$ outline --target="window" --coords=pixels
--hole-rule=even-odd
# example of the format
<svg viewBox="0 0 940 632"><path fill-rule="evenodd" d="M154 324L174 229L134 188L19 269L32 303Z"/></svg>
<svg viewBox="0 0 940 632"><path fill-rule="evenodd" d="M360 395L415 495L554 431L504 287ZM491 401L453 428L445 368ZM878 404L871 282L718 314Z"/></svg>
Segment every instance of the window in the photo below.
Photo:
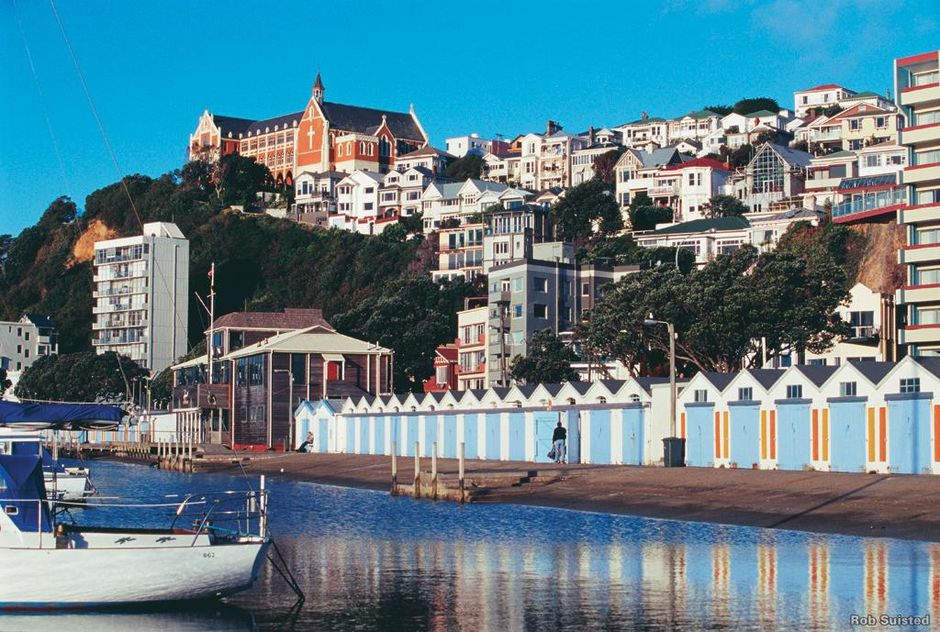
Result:
<svg viewBox="0 0 940 632"><path fill-rule="evenodd" d="M641 400L639 395L637 394L631 394L629 398L631 402L640 402Z"/></svg>
<svg viewBox="0 0 940 632"><path fill-rule="evenodd" d="M840 387L840 396L845 397L852 397L856 396L857 392L857 383L853 381L849 382L840 382L839 389Z"/></svg>
<svg viewBox="0 0 940 632"><path fill-rule="evenodd" d="M849 122L849 129L855 131L855 130L859 130L861 127L861 121L858 119L851 119Z"/></svg>
<svg viewBox="0 0 940 632"><path fill-rule="evenodd" d="M920 378L902 378L899 385L899 389L901 393L920 393Z"/></svg>
<svg viewBox="0 0 940 632"><path fill-rule="evenodd" d="M513 279L513 292L519 292L524 290L524 279L520 277L520 278Z"/></svg>
<svg viewBox="0 0 940 632"><path fill-rule="evenodd" d="M887 126L887 117L881 116L880 117L876 117L876 127L880 129L886 128Z"/></svg>
<svg viewBox="0 0 940 632"><path fill-rule="evenodd" d="M581 291L582 296L590 296L590 283L586 282L582 283L582 293Z"/></svg>
<svg viewBox="0 0 940 632"><path fill-rule="evenodd" d="M448 371L448 367L445 365L436 367L436 380L437 384L442 386L448 383L447 377Z"/></svg>
<svg viewBox="0 0 940 632"><path fill-rule="evenodd" d="M802 385L798 384L792 384L786 386L786 399L801 399L803 394Z"/></svg>
<svg viewBox="0 0 940 632"><path fill-rule="evenodd" d="M523 315L523 306L520 304L517 304L513 305L513 317L516 318L521 318Z"/></svg>
<svg viewBox="0 0 940 632"><path fill-rule="evenodd" d="M708 395L707 390L703 389L699 389L694 391L694 402L708 402Z"/></svg>
<svg viewBox="0 0 940 632"><path fill-rule="evenodd" d="M548 314L547 305L537 303L533 305L533 315L535 318L539 318L548 319Z"/></svg>
<svg viewBox="0 0 940 632"><path fill-rule="evenodd" d="M543 277L533 277L534 291L539 292L547 292L548 290L547 278Z"/></svg>
<svg viewBox="0 0 940 632"><path fill-rule="evenodd" d="M873 324L874 316L874 311L851 311L849 314L849 324L853 331L853 338L868 338L872 336L874 332Z"/></svg>
<svg viewBox="0 0 940 632"><path fill-rule="evenodd" d="M753 400L753 391L752 387L742 387L738 389L738 400L743 401L749 401Z"/></svg>

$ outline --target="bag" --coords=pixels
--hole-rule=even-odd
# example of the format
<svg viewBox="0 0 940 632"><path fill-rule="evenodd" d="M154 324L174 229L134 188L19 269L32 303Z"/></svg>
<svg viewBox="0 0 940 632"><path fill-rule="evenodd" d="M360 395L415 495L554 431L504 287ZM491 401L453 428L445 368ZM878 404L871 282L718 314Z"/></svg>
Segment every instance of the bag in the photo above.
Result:
<svg viewBox="0 0 940 632"><path fill-rule="evenodd" d="M547 458L551 459L555 459L556 457L556 451L554 447L552 447L548 453Z"/></svg>

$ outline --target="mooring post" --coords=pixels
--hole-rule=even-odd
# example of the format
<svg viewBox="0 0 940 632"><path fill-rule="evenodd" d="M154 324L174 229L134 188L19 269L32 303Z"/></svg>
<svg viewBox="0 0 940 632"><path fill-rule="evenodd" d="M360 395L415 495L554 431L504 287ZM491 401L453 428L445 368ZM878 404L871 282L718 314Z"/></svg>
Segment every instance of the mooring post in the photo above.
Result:
<svg viewBox="0 0 940 632"><path fill-rule="evenodd" d="M465 481L465 467L464 458L465 446L464 442L460 442L458 456L459 456L458 473L459 502L463 503L465 499L464 495Z"/></svg>
<svg viewBox="0 0 940 632"><path fill-rule="evenodd" d="M414 460L414 498L420 498L420 441L415 441Z"/></svg>
<svg viewBox="0 0 940 632"><path fill-rule="evenodd" d="M437 462L437 442L432 442L432 456L431 485L431 498L437 500L437 483L438 479Z"/></svg>
<svg viewBox="0 0 940 632"><path fill-rule="evenodd" d="M396 442L392 440L391 445L391 495L397 495L398 491L397 486L397 449Z"/></svg>

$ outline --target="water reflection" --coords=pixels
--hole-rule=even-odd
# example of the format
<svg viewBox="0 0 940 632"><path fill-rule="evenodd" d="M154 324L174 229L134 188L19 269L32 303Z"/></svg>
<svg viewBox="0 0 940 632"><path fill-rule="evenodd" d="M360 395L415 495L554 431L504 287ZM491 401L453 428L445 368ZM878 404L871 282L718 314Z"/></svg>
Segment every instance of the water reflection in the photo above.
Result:
<svg viewBox="0 0 940 632"><path fill-rule="evenodd" d="M513 506L464 506L390 497L386 494L274 480L271 527L308 600L296 614L289 611L294 597L281 578L267 565L253 590L230 600L253 614L254 621L236 621L245 627L213 628L217 621L207 621L198 629L333 629L444 630L657 629L761 629L848 630L851 615L930 615L933 622L940 621L940 545L656 520ZM219 489L246 481L216 476L196 478L131 467L97 463L96 483L160 494L200 488ZM185 622L150 625L184 630ZM145 623L128 623L122 629L148 629ZM83 520L105 521L89 511ZM75 628L71 619L58 629ZM96 623L88 629L108 629Z"/></svg>

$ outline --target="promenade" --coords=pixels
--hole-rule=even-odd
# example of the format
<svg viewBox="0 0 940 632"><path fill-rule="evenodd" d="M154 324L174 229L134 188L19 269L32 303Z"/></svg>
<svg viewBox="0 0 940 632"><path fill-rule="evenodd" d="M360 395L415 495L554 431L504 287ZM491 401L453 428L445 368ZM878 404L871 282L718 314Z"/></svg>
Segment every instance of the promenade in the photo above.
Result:
<svg viewBox="0 0 940 632"><path fill-rule="evenodd" d="M940 541L940 478L931 476L693 468L667 468L634 466L537 464L518 462L466 460L466 478L474 490L487 490L473 502L501 502L650 517L865 536ZM391 457L338 454L267 453L249 455L252 459L243 466L249 475L260 474L327 484L382 490L390 489ZM398 482L414 480L413 457L398 457ZM456 477L459 463L453 459L438 459L438 471L443 477ZM528 475L542 482L507 487L492 482ZM215 466L212 471L239 470L238 465ZM430 458L421 460L421 471L430 471Z"/></svg>

